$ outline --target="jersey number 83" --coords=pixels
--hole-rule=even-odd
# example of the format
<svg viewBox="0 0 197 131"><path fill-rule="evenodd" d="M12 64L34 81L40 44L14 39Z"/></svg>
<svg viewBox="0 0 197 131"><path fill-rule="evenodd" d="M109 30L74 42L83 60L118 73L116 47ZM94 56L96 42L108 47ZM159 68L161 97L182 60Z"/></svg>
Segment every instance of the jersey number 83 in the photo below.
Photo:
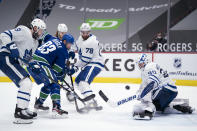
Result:
<svg viewBox="0 0 197 131"><path fill-rule="evenodd" d="M56 46L50 41L48 41L48 42L44 44L40 47L37 49L43 54L48 54L48 53L53 51L56 50Z"/></svg>

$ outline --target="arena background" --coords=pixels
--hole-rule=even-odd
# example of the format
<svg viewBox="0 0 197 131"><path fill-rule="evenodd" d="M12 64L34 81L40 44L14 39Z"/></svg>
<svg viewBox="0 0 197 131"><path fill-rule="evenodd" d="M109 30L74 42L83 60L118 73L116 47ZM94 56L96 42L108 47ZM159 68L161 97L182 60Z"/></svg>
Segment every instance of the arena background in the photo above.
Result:
<svg viewBox="0 0 197 131"><path fill-rule="evenodd" d="M7 29L10 29L22 24L23 25L29 26L32 19L36 17L44 19L47 25L47 31L52 34L55 34L58 23L65 23L68 27L69 33L73 34L76 39L79 35L79 27L83 21L88 22L92 25L92 33L96 35L103 46L103 54L105 57L105 69L94 82L109 83L140 83L140 71L135 66L135 60L138 55L144 52L146 52L152 61L156 62L168 70L171 76L175 81L177 85L186 85L197 86L197 37L196 38L197 32L197 1L195 0L0 0L0 33ZM156 50L150 50L146 47L155 40L154 39L159 32L162 33L165 43L158 43ZM0 81L4 82L11 81L0 72Z"/></svg>

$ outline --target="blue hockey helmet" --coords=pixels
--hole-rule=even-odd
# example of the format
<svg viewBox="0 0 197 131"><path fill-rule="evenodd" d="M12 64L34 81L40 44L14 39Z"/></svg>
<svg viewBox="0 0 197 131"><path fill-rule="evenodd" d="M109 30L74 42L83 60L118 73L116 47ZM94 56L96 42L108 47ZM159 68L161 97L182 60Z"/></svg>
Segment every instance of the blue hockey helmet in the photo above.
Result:
<svg viewBox="0 0 197 131"><path fill-rule="evenodd" d="M62 37L62 41L66 40L66 43L69 43L74 44L74 37L70 34L66 34Z"/></svg>

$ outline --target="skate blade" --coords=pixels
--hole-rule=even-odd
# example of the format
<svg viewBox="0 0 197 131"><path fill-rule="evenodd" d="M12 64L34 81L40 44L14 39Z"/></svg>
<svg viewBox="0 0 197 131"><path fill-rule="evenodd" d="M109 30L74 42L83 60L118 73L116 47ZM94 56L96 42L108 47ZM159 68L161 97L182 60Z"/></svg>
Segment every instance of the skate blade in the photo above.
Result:
<svg viewBox="0 0 197 131"><path fill-rule="evenodd" d="M48 114L50 111L51 110L46 110L38 109L34 109L34 113L35 112L40 115L44 114Z"/></svg>
<svg viewBox="0 0 197 131"><path fill-rule="evenodd" d="M99 107L87 107L86 109L89 111L93 111L94 110L99 111L103 109L103 107L101 106L97 106Z"/></svg>
<svg viewBox="0 0 197 131"><path fill-rule="evenodd" d="M132 117L136 120L151 120L152 118L148 116L140 117L140 115L136 115Z"/></svg>
<svg viewBox="0 0 197 131"><path fill-rule="evenodd" d="M52 118L55 119L63 119L68 118L68 114L63 114L61 115L56 112L52 112L51 115Z"/></svg>
<svg viewBox="0 0 197 131"><path fill-rule="evenodd" d="M97 111L103 110L103 107L101 106L99 106L94 109Z"/></svg>
<svg viewBox="0 0 197 131"><path fill-rule="evenodd" d="M15 124L32 124L33 122L33 120L29 119L28 121L27 119L15 118L16 119L12 122Z"/></svg>
<svg viewBox="0 0 197 131"><path fill-rule="evenodd" d="M77 112L81 114L88 114L90 110L88 110L88 109L84 107L85 108L78 109Z"/></svg>

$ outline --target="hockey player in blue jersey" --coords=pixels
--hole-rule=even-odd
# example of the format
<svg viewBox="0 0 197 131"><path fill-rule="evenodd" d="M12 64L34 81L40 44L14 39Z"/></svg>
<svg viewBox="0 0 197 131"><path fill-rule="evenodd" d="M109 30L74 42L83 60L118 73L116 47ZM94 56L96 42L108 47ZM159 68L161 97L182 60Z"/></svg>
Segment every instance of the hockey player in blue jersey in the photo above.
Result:
<svg viewBox="0 0 197 131"><path fill-rule="evenodd" d="M56 34L54 36L61 40L62 40L63 36L68 32L68 28L66 24L62 23L60 24L58 24ZM39 41L40 43L40 45L52 37L54 37L52 35L45 31L45 33Z"/></svg>
<svg viewBox="0 0 197 131"><path fill-rule="evenodd" d="M0 66L0 70L12 80L19 89L17 95L17 103L14 116L15 116L15 120L14 123L19 124L28 123L32 123L33 116L37 115L36 114L30 115L33 113L28 110L28 109L31 93L32 83L29 77L29 75L22 66L23 61L20 61L19 57L26 61L27 62L30 60L32 55L38 46L38 41L39 37L44 33L42 32L46 29L46 25L45 22L40 19L34 19L31 23L31 28L26 27L21 25L14 29L8 30L0 34L0 58L1 62Z"/></svg>
<svg viewBox="0 0 197 131"><path fill-rule="evenodd" d="M167 110L174 110L179 111L185 113L192 113L193 109L190 107L188 103L183 100L185 99L175 99L178 93L177 87L174 83L170 78L167 72L157 64L153 62L152 61L151 63L146 54L141 54L143 55L140 55L137 61L137 65L141 71L141 74L142 82L138 91L137 90L137 94L139 97L138 99L140 103L135 104L133 110L133 117L136 119L152 119L156 111L160 111L164 112Z"/></svg>
<svg viewBox="0 0 197 131"><path fill-rule="evenodd" d="M28 70L38 85L39 84L44 83L44 85L41 89L39 98L36 101L34 107L36 109L48 110L49 108L48 107L44 107L43 104L47 97L50 95L52 100L53 105L52 112L54 116L63 116L67 114L68 114L68 112L61 109L60 98L60 86L52 81L59 82L57 81L63 79L65 74L68 70L67 66L66 68L66 63L69 57L68 54L68 49L70 49L72 44L74 43L74 39L72 35L68 34L67 34L63 36L62 41L59 39L55 37L51 36L52 37L47 37L47 40L43 40L46 42L36 50L34 56L33 54L33 59L34 61L30 63L30 67Z"/></svg>
<svg viewBox="0 0 197 131"><path fill-rule="evenodd" d="M77 76L75 80L75 83L77 87L81 93L84 97L87 97L93 94L93 92L91 88L90 89L90 85L96 76L100 73L104 66L104 60L102 55L101 54L101 45L100 47L99 42L96 38L96 36L95 36L90 33L91 29L89 23L83 23L80 28L80 35L77 41L76 40L75 49L77 53L78 51L79 57L79 58L73 69L72 71L71 69L71 75L75 72L76 72L78 68L81 68L81 71ZM86 107L89 111L89 109L94 109L99 110L103 108L100 106L98 106L97 102L94 98L89 101L86 102Z"/></svg>

